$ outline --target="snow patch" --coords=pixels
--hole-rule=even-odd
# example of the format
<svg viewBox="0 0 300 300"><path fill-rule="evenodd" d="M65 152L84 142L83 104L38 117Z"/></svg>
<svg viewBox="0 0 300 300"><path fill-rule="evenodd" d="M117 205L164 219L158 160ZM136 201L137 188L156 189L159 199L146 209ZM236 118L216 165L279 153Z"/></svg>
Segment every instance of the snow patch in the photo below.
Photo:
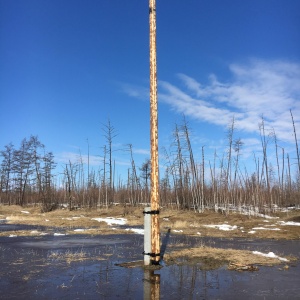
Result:
<svg viewBox="0 0 300 300"><path fill-rule="evenodd" d="M287 261L290 261L285 258L280 257L276 255L272 252L270 252L266 254L263 253L258 251L253 251L252 253L256 255L260 255L266 257L272 258L276 258L282 261L289 262Z"/></svg>
<svg viewBox="0 0 300 300"><path fill-rule="evenodd" d="M174 228L173 232L175 232L180 233L184 231L182 230L175 230Z"/></svg>
<svg viewBox="0 0 300 300"><path fill-rule="evenodd" d="M300 226L300 222L286 221L288 222L282 221L281 221L276 222L280 225L284 226L288 225L289 226Z"/></svg>
<svg viewBox="0 0 300 300"><path fill-rule="evenodd" d="M144 234L144 229L131 228L127 228L124 230L128 231L132 231L136 233L137 234L145 235Z"/></svg>
<svg viewBox="0 0 300 300"><path fill-rule="evenodd" d="M246 215L260 217L267 219L277 219L280 217L274 217L264 214L258 213L258 208L254 209L256 210L252 210L242 209L240 210L241 214Z"/></svg>
<svg viewBox="0 0 300 300"><path fill-rule="evenodd" d="M268 230L279 231L282 229L276 228L271 228L259 227L255 227L251 229L256 230Z"/></svg>
<svg viewBox="0 0 300 300"><path fill-rule="evenodd" d="M225 231L229 231L237 229L237 226L235 225L232 226L228 224L222 224L220 225L203 225L204 227L213 228Z"/></svg>
<svg viewBox="0 0 300 300"><path fill-rule="evenodd" d="M106 218L93 218L90 220L94 220L100 222L105 222L109 225L116 224L121 225L125 225L127 221L127 219L121 218L113 218L110 217Z"/></svg>
<svg viewBox="0 0 300 300"><path fill-rule="evenodd" d="M84 229L76 229L73 231L78 232L82 232L86 230Z"/></svg>
<svg viewBox="0 0 300 300"><path fill-rule="evenodd" d="M54 236L65 236L67 234L59 233L54 233Z"/></svg>
<svg viewBox="0 0 300 300"><path fill-rule="evenodd" d="M31 214L30 213L29 211L21 211L21 213L27 214Z"/></svg>
<svg viewBox="0 0 300 300"><path fill-rule="evenodd" d="M17 235L11 234L10 233L9 237L17 237Z"/></svg>

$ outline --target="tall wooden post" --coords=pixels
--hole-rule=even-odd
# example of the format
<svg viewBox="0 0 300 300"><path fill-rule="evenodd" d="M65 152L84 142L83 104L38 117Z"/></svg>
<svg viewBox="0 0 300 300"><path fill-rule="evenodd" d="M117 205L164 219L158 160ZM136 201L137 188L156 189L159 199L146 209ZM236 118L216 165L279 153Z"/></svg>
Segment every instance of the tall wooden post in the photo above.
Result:
<svg viewBox="0 0 300 300"><path fill-rule="evenodd" d="M152 253L151 258L151 264L159 264L160 258L160 244L159 221L159 177L158 154L158 128L157 105L157 75L156 52L156 0L149 0L149 13L150 35L150 131L151 153L151 194L150 198L151 202L151 214L152 218L151 227L151 249Z"/></svg>

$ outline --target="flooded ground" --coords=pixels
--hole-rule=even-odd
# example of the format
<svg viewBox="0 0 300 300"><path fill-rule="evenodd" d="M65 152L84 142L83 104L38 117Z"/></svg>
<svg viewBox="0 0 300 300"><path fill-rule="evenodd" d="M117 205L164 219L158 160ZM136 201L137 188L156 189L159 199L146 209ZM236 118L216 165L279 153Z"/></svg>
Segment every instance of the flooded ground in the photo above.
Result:
<svg viewBox="0 0 300 300"><path fill-rule="evenodd" d="M253 272L241 272L227 270L227 266L222 264L213 270L205 268L202 263L177 265L166 265L158 270L145 270L141 267L128 268L117 265L126 262L143 260L143 235L125 234L97 236L85 235L52 235L41 236L0 237L0 299L300 299L300 267L298 262L290 264L288 268L284 268L284 264L271 267L259 267L259 271ZM293 255L300 258L300 241L280 241L270 240L210 238L192 237L171 234L166 246L167 253L169 243L173 247L194 247L204 243L214 247L255 250L264 252L273 251L282 256ZM9 224L0 224L0 231L7 230ZM15 230L24 229L24 225L13 225ZM26 230L33 230L37 227L26 226Z"/></svg>

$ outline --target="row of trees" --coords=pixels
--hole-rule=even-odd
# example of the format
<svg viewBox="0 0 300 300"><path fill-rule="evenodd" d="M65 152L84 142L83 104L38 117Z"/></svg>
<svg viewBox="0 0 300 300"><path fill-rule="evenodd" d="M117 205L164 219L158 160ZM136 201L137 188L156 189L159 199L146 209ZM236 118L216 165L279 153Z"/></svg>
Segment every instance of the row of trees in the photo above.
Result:
<svg viewBox="0 0 300 300"><path fill-rule="evenodd" d="M54 157L52 152L46 152L44 145L39 140L37 136L32 136L28 139L22 139L19 149L15 149L11 143L5 146L5 149L0 152L2 158L1 167L1 203L23 205L33 201L42 203L45 208L56 200L54 199L53 180L53 171L56 165L54 161Z"/></svg>
<svg viewBox="0 0 300 300"><path fill-rule="evenodd" d="M228 211L232 206L241 208L248 207L263 209L273 209L277 206L283 206L293 204L299 204L300 194L300 164L297 137L292 112L291 113L296 149L296 169L291 167L291 158L278 143L275 131L266 133L264 118L259 125L261 145L261 154L253 153L254 171L248 172L246 168L241 162L243 143L240 138L235 138L235 122L234 118L228 127L227 136L227 150L220 157L216 151L211 159L206 159L205 146L201 148L200 154L194 155L191 139L191 132L185 119L180 125L176 124L172 135L173 141L168 149L164 148L161 153L161 159L164 163L163 173L160 182L160 203L164 206L193 209L200 212L209 207ZM133 205L149 203L149 181L151 169L149 158L140 166L136 166L134 158L132 144L127 145L125 150L129 152L130 165L126 178L115 179L115 165L113 157L113 141L117 134L115 129L109 121L103 128L106 144L103 148L102 164L99 170L90 169L88 143L88 162L84 163L82 157L75 163L70 161L64 165L62 174L55 173L56 165L52 152L47 152L44 146L35 135L27 139L23 139L18 150L10 143L0 153L2 159L0 172L1 177L0 204L32 205L41 204L44 211L48 211L59 205L68 205L69 209L80 207L107 207L114 204ZM276 154L271 160L269 156L271 152ZM201 158L196 161L196 156Z"/></svg>

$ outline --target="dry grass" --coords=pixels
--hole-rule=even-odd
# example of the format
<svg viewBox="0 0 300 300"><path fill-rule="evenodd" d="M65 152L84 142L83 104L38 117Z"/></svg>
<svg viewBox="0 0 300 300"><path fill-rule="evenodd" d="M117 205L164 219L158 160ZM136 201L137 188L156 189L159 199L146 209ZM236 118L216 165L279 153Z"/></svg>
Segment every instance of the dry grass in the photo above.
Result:
<svg viewBox="0 0 300 300"><path fill-rule="evenodd" d="M245 250L223 249L204 246L201 247L185 249L173 251L165 255L164 258L167 264L184 264L188 263L193 264L201 263L203 268L211 268L215 267L218 268L226 263L229 266L235 265L238 266L260 265L271 266L284 263L280 259L276 258L271 258L258 255L252 253L251 251ZM293 257L288 257L289 262L297 260Z"/></svg>
<svg viewBox="0 0 300 300"><path fill-rule="evenodd" d="M176 229L186 235L196 235L216 237L230 237L289 239L300 239L300 226L280 226L277 221L290 221L299 222L300 216L300 211L294 211L287 213L276 213L277 219L266 219L259 217L250 217L236 213L225 215L209 211L200 214L192 211L182 211L166 209L161 209L160 216L160 226L163 233L169 227L174 234ZM18 206L0 206L0 219L5 219L10 224L20 224L41 225L46 227L45 232L52 234L57 227L63 229L68 234L87 234L96 235L126 233L130 234L130 231L126 231L115 226L110 226L103 222L99 222L90 219L102 217L126 218L129 226L138 225L143 226L143 207L113 207L109 209L93 210L80 209L75 211L59 210L41 214L40 208L36 207L23 208ZM203 244L193 248L187 248L187 245L168 245L171 252L165 254L164 261L168 264L197 264L203 269L213 269L227 265L229 269L237 269L237 265L242 270L255 270L254 265L269 265L283 264L278 258L268 258L258 255L246 250L220 249L208 247ZM73 252L69 250L64 252L52 252L44 263L50 265L53 261L67 263L106 258L93 257L83 251ZM36 230L24 230L20 231L1 232L0 236L7 236L11 235L26 236L40 235L43 233ZM205 227L205 225L220 224L236 225L237 229L230 231L223 231L218 229ZM255 227L267 226L280 228L280 231L258 230L253 235L248 233ZM74 231L75 228L81 228L85 231ZM15 261L14 264L22 264L22 261ZM286 262L282 269L288 269ZM289 257L290 262L295 258Z"/></svg>
<svg viewBox="0 0 300 300"><path fill-rule="evenodd" d="M64 252L56 252L54 251L49 254L48 259L52 260L53 261L61 261L66 262L69 264L72 262L76 262L81 261L88 260L91 258L86 252L82 250L77 252L73 252L69 250L68 250Z"/></svg>
<svg viewBox="0 0 300 300"><path fill-rule="evenodd" d="M261 217L250 217L233 212L227 215L217 213L210 211L206 211L203 213L197 213L190 211L164 210L161 215L161 228L169 228L173 230L182 230L182 233L188 235L196 235L216 237L247 237L281 239L300 239L300 226L281 226L276 223L279 221L292 221L297 222L300 218L300 210L287 213L278 213L274 216L279 218L277 219L265 219ZM230 231L223 231L218 229L205 227L204 225L222 225L220 224L236 225L237 229ZM255 234L248 233L255 227L264 227L268 228L277 228L281 229L277 231L265 230L256 230Z"/></svg>
<svg viewBox="0 0 300 300"><path fill-rule="evenodd" d="M161 209L160 216L160 225L162 232L168 228L179 231L186 235L196 235L216 237L246 237L282 239L300 239L300 226L281 226L277 224L278 220L299 222L300 218L300 211L293 211L286 213L277 213L273 216L280 217L277 219L266 219L259 217L250 217L236 213L232 213L225 215L210 211L206 211L200 214L193 211L182 211L167 209ZM73 211L69 211L65 209L61 209L46 213L41 213L40 207L35 207L23 208L19 206L6 206L0 205L0 219L6 219L7 222L13 224L20 224L41 225L51 228L58 227L66 229L68 234L103 234L124 233L124 230L112 229L119 227L107 225L105 222L98 222L91 219L102 217L126 218L129 226L137 225L142 226L144 221L143 214L143 207L117 206L107 209L105 208L97 210L82 209ZM230 231L224 231L213 228L208 228L204 226L211 224L221 224L236 225L238 229ZM255 234L248 233L255 227L261 227L267 225L271 228L277 227L281 229L277 231L265 230L256 230ZM30 232L22 232L18 231L18 233L11 232L8 234L29 235L34 234ZM76 228L81 228L86 230L83 232L77 232L73 230ZM8 235L7 231L6 233L0 233L0 235ZM28 211L28 213L23 212Z"/></svg>
<svg viewBox="0 0 300 300"><path fill-rule="evenodd" d="M60 209L42 214L39 207L29 207L23 208L19 206L13 205L12 206L0 205L0 219L5 219L12 224L24 224L37 225L61 227L78 227L82 226L86 228L99 225L97 221L90 219L100 217L108 217L123 218L125 217L130 225L136 225L143 224L143 219L142 208L125 208L121 206L115 206L108 209L104 208L99 210L81 209L70 211L66 209Z"/></svg>

